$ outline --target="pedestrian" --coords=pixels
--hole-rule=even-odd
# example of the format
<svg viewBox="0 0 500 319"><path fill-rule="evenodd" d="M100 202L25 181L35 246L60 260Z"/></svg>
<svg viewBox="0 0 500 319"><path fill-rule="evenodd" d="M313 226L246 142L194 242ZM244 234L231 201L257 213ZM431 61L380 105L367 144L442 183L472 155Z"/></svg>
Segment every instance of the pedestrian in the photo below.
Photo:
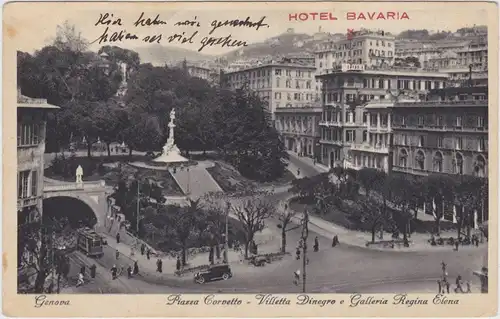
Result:
<svg viewBox="0 0 500 319"><path fill-rule="evenodd" d="M314 240L314 247L313 247L315 252L318 252L319 250L319 241L317 235Z"/></svg>
<svg viewBox="0 0 500 319"><path fill-rule="evenodd" d="M112 278L114 281L117 277L117 269L116 265L112 265L114 266L111 269Z"/></svg>
<svg viewBox="0 0 500 319"><path fill-rule="evenodd" d="M150 257L151 251L148 247L146 253L146 255L148 260L150 260Z"/></svg>
<svg viewBox="0 0 500 319"><path fill-rule="evenodd" d="M438 294L441 294L442 292L442 284L441 280L437 280L438 286Z"/></svg>
<svg viewBox="0 0 500 319"><path fill-rule="evenodd" d="M297 176L300 176L300 168L298 168L297 171Z"/></svg>
<svg viewBox="0 0 500 319"><path fill-rule="evenodd" d="M176 270L179 271L180 271L181 266L181 262L179 256L177 256L176 265ZM210 254L211 252L212 259L211 264L213 264L213 251L211 248Z"/></svg>
<svg viewBox="0 0 500 319"><path fill-rule="evenodd" d="M120 253L119 252L117 249L115 253L116 259L117 261L119 258Z"/></svg>
<svg viewBox="0 0 500 319"><path fill-rule="evenodd" d="M158 259L157 262L157 272L162 273L162 263L161 259Z"/></svg>
<svg viewBox="0 0 500 319"><path fill-rule="evenodd" d="M456 279L456 287L455 291L456 293L459 292L463 292L462 285L462 278L459 274Z"/></svg>
<svg viewBox="0 0 500 319"><path fill-rule="evenodd" d="M90 268L90 272L91 278L95 278L96 276L96 266L94 263Z"/></svg>
<svg viewBox="0 0 500 319"><path fill-rule="evenodd" d="M117 233L116 238L116 242L119 243L120 243L120 233Z"/></svg>
<svg viewBox="0 0 500 319"><path fill-rule="evenodd" d="M209 253L209 264L212 265L214 264L214 247L211 247ZM180 262L179 257L177 257L177 262ZM177 270L179 270L178 268Z"/></svg>
<svg viewBox="0 0 500 319"><path fill-rule="evenodd" d="M85 265L82 265L80 269L80 273L85 276L86 269Z"/></svg>
<svg viewBox="0 0 500 319"><path fill-rule="evenodd" d="M133 257L135 256L135 251L133 247L132 246L130 256Z"/></svg>
<svg viewBox="0 0 500 319"><path fill-rule="evenodd" d="M134 262L133 273L134 275L138 275L139 273L139 269L138 262L136 261Z"/></svg>
<svg viewBox="0 0 500 319"><path fill-rule="evenodd" d="M77 287L78 287L84 284L84 277L83 273L80 272L78 276L78 280L76 286Z"/></svg>
<svg viewBox="0 0 500 319"><path fill-rule="evenodd" d="M132 267L129 265L127 269L127 274L129 279L132 278Z"/></svg>
<svg viewBox="0 0 500 319"><path fill-rule="evenodd" d="M296 252L296 260L300 260L300 256L301 254L300 249L301 248L297 247Z"/></svg>
<svg viewBox="0 0 500 319"><path fill-rule="evenodd" d="M449 295L450 291L450 284L446 279L445 283L446 287L446 291Z"/></svg>
<svg viewBox="0 0 500 319"><path fill-rule="evenodd" d="M141 246L141 255L144 255L145 251L145 246L144 242Z"/></svg>
<svg viewBox="0 0 500 319"><path fill-rule="evenodd" d="M460 239L459 237L455 242L455 250L458 251L459 247L459 243Z"/></svg>

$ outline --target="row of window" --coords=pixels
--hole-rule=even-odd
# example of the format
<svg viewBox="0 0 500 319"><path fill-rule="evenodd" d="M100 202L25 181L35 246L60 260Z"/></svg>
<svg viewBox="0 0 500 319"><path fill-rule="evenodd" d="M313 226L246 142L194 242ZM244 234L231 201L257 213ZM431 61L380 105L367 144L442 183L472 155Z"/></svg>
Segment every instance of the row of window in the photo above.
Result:
<svg viewBox="0 0 500 319"><path fill-rule="evenodd" d="M367 40L363 41L356 41L354 40L349 43L337 44L333 44L333 46L331 46L327 47L336 51L339 50L348 50L352 48L358 47L362 47L364 42L368 42L369 45L370 46L376 46L389 47L389 48L393 46L394 41L386 40L370 40L369 43ZM319 58L323 58L323 53L319 53Z"/></svg>
<svg viewBox="0 0 500 319"><path fill-rule="evenodd" d="M30 171L32 170L26 170L18 172L18 199L22 199L37 196L38 182L38 176L36 170Z"/></svg>
<svg viewBox="0 0 500 319"><path fill-rule="evenodd" d="M40 130L41 126L37 124L24 124L20 123L18 124L17 133L17 146L27 146L38 145L40 141Z"/></svg>
<svg viewBox="0 0 500 319"><path fill-rule="evenodd" d="M450 159L449 167L453 168L452 169L452 173L457 174L464 174L464 160L463 156L459 153L455 153ZM486 161L484 157L479 154L475 159L473 165L474 165L473 174L479 177L486 177ZM444 166L444 158L441 152L437 151L434 155L432 159L432 171L437 172L443 172ZM413 163L413 168L421 170L430 170L426 165L425 156L424 152L419 150L416 154ZM410 164L408 157L408 153L405 149L401 149L397 164L401 167L408 168Z"/></svg>
<svg viewBox="0 0 500 319"><path fill-rule="evenodd" d="M421 135L417 137L417 141L416 146L414 143L410 142L408 137L405 133L400 135L396 135L396 142L401 145L406 146L428 147L425 136ZM459 136L455 136L457 137L453 137L453 149L458 150L464 150L464 138ZM477 151L486 151L488 147L488 142L487 138L483 137L478 137ZM444 136L436 136L436 148L445 148L444 140Z"/></svg>
<svg viewBox="0 0 500 319"><path fill-rule="evenodd" d="M445 124L443 115L434 115L430 125L434 125L442 128ZM483 116L476 116L475 119L476 125L475 127L479 128L484 129L486 124L485 117ZM455 116L454 126L458 128L462 128L464 123L462 115ZM423 115L418 115L417 120L417 125L422 127L428 124L425 121L426 117ZM396 118L399 120L395 123L400 123L401 126L407 126L407 116L401 116Z"/></svg>
<svg viewBox="0 0 500 319"><path fill-rule="evenodd" d="M242 73L232 74L234 75L229 75L229 81L240 81L257 78L266 77L271 78L271 68L266 70L259 70ZM286 70L279 69L275 69L275 75L280 75L292 76L292 72L296 77L305 78L303 77L312 78L313 76L313 71L295 70L284 69Z"/></svg>
<svg viewBox="0 0 500 319"><path fill-rule="evenodd" d="M293 93L293 100L298 101L304 100L307 101L315 101L316 99L317 94L311 93ZM280 100L285 96L280 92L275 92L274 97L276 100ZM292 100L292 93L286 93L287 100L290 101Z"/></svg>

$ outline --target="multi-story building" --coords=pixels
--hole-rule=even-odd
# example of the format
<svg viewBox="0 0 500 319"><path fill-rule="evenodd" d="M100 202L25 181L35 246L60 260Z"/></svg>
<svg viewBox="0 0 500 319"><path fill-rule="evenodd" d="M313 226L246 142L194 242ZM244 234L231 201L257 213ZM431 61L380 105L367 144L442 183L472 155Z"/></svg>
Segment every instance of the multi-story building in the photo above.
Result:
<svg viewBox="0 0 500 319"><path fill-rule="evenodd" d="M296 153L301 156L308 156L318 159L319 155L319 142L320 132L319 123L322 112L321 104L317 103L312 106L306 107L287 107L283 106L275 109L275 113L276 117L275 126L282 138L286 149Z"/></svg>
<svg viewBox="0 0 500 319"><path fill-rule="evenodd" d="M42 215L43 193L44 159L45 146L46 118L48 111L60 108L59 107L48 104L46 99L34 99L21 95L20 89L18 89L17 110L17 169L18 173L17 188L17 197L18 225L22 225L39 219ZM18 263L21 259L21 256L19 256Z"/></svg>
<svg viewBox="0 0 500 319"><path fill-rule="evenodd" d="M400 59L404 59L412 57L418 59L421 67L428 67L429 60L439 57L442 52L443 51L435 47L434 43L426 42L402 41L398 41L396 44L395 56Z"/></svg>
<svg viewBox="0 0 500 319"><path fill-rule="evenodd" d="M447 76L441 73L391 67L384 68L366 67L362 65L348 65L344 64L334 69L316 76L321 79L323 88L323 112L320 124L321 130L321 162L330 167L341 165L348 165L355 168L368 167L373 167L389 171L389 151L391 136L391 115L387 109L390 105L392 95L398 95L404 92L412 94L422 100L426 100L426 95L430 90L444 87Z"/></svg>
<svg viewBox="0 0 500 319"><path fill-rule="evenodd" d="M448 51L443 53L436 57L430 58L425 66L426 68L433 69L438 69L436 70L445 69L456 68L458 63L457 53L450 51Z"/></svg>
<svg viewBox="0 0 500 319"><path fill-rule="evenodd" d="M462 67L455 67L457 68L441 69L440 71L448 75L448 79L446 87L453 87L476 86L488 86L488 71L482 68Z"/></svg>
<svg viewBox="0 0 500 319"><path fill-rule="evenodd" d="M283 107L298 108L311 106L320 99L316 90L315 70L314 66L286 63L271 63L254 66L250 68L235 71L224 74L224 82L229 88L236 89L245 86L254 91L267 103L267 111L272 114L272 119L275 119L275 110Z"/></svg>
<svg viewBox="0 0 500 319"><path fill-rule="evenodd" d="M316 50L316 68L319 73L332 68L339 64L344 63L362 64L370 66L387 65L392 65L394 60L395 52L395 37L388 35L383 31L374 31L363 29L349 34L340 39L325 42L319 45Z"/></svg>
<svg viewBox="0 0 500 319"><path fill-rule="evenodd" d="M468 67L470 65L477 67L481 67L486 70L488 66L488 48L487 37L481 36L476 39L472 40L468 45L461 50L457 51L458 57L458 64L464 67Z"/></svg>
<svg viewBox="0 0 500 319"><path fill-rule="evenodd" d="M461 87L432 90L427 101L397 102L392 106L393 154L393 171L419 175L426 175L430 173L464 174L485 177L488 171L488 87Z"/></svg>

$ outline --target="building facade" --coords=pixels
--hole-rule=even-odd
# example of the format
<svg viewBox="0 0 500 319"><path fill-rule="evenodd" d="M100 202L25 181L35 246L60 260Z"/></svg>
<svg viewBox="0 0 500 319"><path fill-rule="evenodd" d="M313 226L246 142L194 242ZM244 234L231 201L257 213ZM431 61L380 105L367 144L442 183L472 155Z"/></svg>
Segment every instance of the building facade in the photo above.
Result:
<svg viewBox="0 0 500 319"><path fill-rule="evenodd" d="M250 89L255 92L266 102L267 110L272 115L272 119L275 120L275 111L279 108L298 108L311 107L320 99L316 89L315 71L314 66L286 63L269 63L271 64L260 65L250 68L235 71L224 74L224 81L229 88L236 89L246 86Z"/></svg>
<svg viewBox="0 0 500 319"><path fill-rule="evenodd" d="M59 107L48 104L46 99L33 99L22 95L18 88L17 113L17 198L18 225L22 225L28 223L38 220L42 217L43 201L44 156L45 148L46 122L47 111L58 109ZM18 256L18 264L20 267L21 256Z"/></svg>
<svg viewBox="0 0 500 319"><path fill-rule="evenodd" d="M412 102L396 102L392 108L393 118L392 129L394 133L393 142L393 171L419 175L427 175L431 173L437 173L471 175L487 178L488 166L488 87L463 87L461 88L448 88L441 90L433 90L428 101Z"/></svg>
<svg viewBox="0 0 500 319"><path fill-rule="evenodd" d="M318 159L319 155L319 145L320 131L319 124L322 112L322 107L318 103L316 106L310 107L301 107L297 108L291 107L282 107L276 108L275 113L276 117L275 126L280 134L286 149L296 153L300 156L306 156Z"/></svg>
<svg viewBox="0 0 500 319"><path fill-rule="evenodd" d="M391 114L387 109L395 96L404 93L413 95L418 99L425 100L428 91L444 87L447 76L441 73L410 70L392 67L382 68L367 67L363 65L347 65L343 64L331 72L326 72L317 76L322 81L323 91L323 112L320 124L321 130L320 144L321 148L320 162L328 167L341 166L349 166L355 168L372 167L389 171L389 151L392 131L391 124Z"/></svg>
<svg viewBox="0 0 500 319"><path fill-rule="evenodd" d="M319 45L316 51L316 70L320 73L333 68L337 65L343 63L363 64L370 66L376 66L381 64L392 65L394 61L395 51L395 37L386 34L382 31L374 31L362 29L345 36L341 39L325 42Z"/></svg>

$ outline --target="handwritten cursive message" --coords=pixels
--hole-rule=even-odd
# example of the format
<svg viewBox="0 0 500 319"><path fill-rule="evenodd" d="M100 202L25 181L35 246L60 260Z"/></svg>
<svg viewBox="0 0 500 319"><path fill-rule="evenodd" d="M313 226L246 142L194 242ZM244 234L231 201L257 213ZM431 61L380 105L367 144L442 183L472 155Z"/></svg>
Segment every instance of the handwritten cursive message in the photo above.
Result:
<svg viewBox="0 0 500 319"><path fill-rule="evenodd" d="M209 47L243 47L248 46L247 40L235 38L230 30L244 28L259 31L271 27L266 22L266 15L256 19L249 16L242 19L220 20L212 20L209 25L205 25L198 20L198 16L195 16L191 19L176 21L168 21L159 14L154 14L149 16L142 11L137 18L130 21L125 21L125 19L113 13L106 12L101 13L94 24L94 27L102 28L102 33L92 43L102 44L107 43L113 43L129 41L138 41L148 43L159 43L194 44L198 45L198 53ZM228 33L218 35L213 34L219 31ZM187 31L178 30L181 28L189 30Z"/></svg>

